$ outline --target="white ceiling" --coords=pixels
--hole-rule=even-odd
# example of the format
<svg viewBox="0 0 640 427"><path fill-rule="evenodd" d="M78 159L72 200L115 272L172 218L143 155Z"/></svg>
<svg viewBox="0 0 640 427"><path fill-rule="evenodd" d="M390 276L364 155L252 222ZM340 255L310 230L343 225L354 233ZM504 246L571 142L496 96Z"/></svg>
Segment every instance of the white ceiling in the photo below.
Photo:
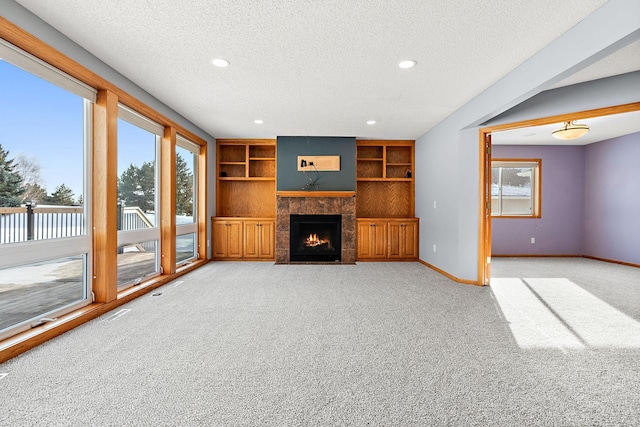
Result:
<svg viewBox="0 0 640 427"><path fill-rule="evenodd" d="M187 0L126 1L122 0L18 0L16 1L214 137L273 137L283 135L352 136L364 138L415 139L593 12L607 0L478 1L474 0L319 0L311 1L289 0ZM635 55L622 52L559 84L565 85L640 69L640 42L629 48ZM396 65L403 59L415 59L419 65L406 71ZM212 58L226 58L232 65L219 69L211 64ZM376 125L367 125L366 120L376 120ZM254 124L255 119L263 120L265 124Z"/></svg>
<svg viewBox="0 0 640 427"><path fill-rule="evenodd" d="M562 122L554 124L523 128L497 132L492 134L492 144L497 145L585 145L637 132L640 132L640 111L631 112L585 119L577 120L576 123L589 125L589 132L585 135L577 139L571 140L559 140L551 136L553 131L564 127Z"/></svg>
<svg viewBox="0 0 640 427"><path fill-rule="evenodd" d="M578 139L567 141L560 141L550 135L553 131L562 127L563 122L547 125L516 129L494 133L491 142L496 145L586 145L633 133L640 132L640 111L626 113L578 120L579 124L587 124L590 129L588 134ZM631 44L623 48L555 85L554 88L570 85L634 71L640 70L640 41Z"/></svg>

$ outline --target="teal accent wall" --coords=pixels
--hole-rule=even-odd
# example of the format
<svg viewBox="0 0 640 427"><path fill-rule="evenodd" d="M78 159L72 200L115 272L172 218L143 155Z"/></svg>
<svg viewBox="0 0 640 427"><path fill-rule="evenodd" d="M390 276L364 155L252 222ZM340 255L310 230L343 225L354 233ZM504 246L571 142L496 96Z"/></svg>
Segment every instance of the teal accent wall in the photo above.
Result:
<svg viewBox="0 0 640 427"><path fill-rule="evenodd" d="M318 175L314 172L298 172L297 156L340 156L340 171L320 171L319 176L317 191L356 191L356 137L329 137L285 136L277 138L277 191L296 191L303 190L304 186L309 182L309 178L315 179Z"/></svg>

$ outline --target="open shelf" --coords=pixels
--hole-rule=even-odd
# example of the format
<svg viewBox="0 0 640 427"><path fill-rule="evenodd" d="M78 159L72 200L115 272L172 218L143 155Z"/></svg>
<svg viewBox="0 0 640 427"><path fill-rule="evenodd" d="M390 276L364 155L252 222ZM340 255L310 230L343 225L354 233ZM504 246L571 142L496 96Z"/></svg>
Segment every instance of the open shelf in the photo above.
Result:
<svg viewBox="0 0 640 427"><path fill-rule="evenodd" d="M382 160L384 155L384 150L383 146L367 145L363 145L361 146L357 146L357 158L364 160L373 160L377 159Z"/></svg>
<svg viewBox="0 0 640 427"><path fill-rule="evenodd" d="M264 178L275 178L276 172L275 164L275 159L271 160L249 160L249 177Z"/></svg>
<svg viewBox="0 0 640 427"><path fill-rule="evenodd" d="M357 183L356 216L369 218L373 217L382 218L405 218L414 216L414 141L371 141L357 141L357 156L356 179Z"/></svg>
<svg viewBox="0 0 640 427"><path fill-rule="evenodd" d="M246 147L241 145L219 145L218 156L218 163L246 163Z"/></svg>
<svg viewBox="0 0 640 427"><path fill-rule="evenodd" d="M373 160L367 159L358 159L357 164L356 173L357 177L368 178L382 178L383 174L384 167L382 159L377 159Z"/></svg>
<svg viewBox="0 0 640 427"><path fill-rule="evenodd" d="M220 217L244 217L275 218L276 140L219 139L217 143L217 203L216 214Z"/></svg>

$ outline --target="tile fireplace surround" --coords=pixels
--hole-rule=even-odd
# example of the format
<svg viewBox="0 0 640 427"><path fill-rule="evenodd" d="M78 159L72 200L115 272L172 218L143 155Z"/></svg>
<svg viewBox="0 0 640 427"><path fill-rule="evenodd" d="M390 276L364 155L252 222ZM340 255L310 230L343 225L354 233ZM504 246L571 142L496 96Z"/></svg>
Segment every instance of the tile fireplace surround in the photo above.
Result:
<svg viewBox="0 0 640 427"><path fill-rule="evenodd" d="M294 214L303 215L316 215L320 214L335 215L342 215L342 230L341 237L342 243L341 264L354 264L356 259L356 218L355 211L356 205L355 192L332 192L280 191L277 195L275 254L277 264L290 264L290 215Z"/></svg>

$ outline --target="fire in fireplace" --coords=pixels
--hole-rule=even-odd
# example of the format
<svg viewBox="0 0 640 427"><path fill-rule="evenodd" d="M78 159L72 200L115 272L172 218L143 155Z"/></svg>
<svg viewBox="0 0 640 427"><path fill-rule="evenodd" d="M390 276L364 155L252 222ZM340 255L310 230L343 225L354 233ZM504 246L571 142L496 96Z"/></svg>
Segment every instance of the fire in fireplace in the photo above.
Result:
<svg viewBox="0 0 640 427"><path fill-rule="evenodd" d="M341 215L290 215L290 260L294 262L318 262L341 261Z"/></svg>

